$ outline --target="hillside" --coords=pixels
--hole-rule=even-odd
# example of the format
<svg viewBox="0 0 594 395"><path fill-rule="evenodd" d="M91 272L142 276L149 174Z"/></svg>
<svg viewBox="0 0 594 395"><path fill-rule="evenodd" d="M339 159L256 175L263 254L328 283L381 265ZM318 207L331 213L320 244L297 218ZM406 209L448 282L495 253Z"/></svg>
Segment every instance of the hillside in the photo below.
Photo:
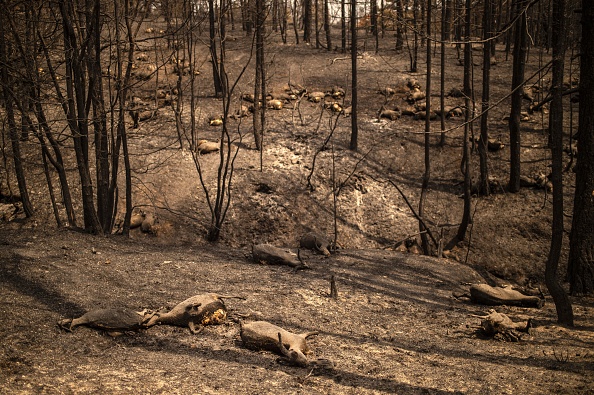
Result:
<svg viewBox="0 0 594 395"><path fill-rule="evenodd" d="M453 296L467 291L470 283L490 281L517 286L534 293L542 288L551 230L551 199L546 189L526 188L514 194L504 191L509 170L508 127L509 99L490 111L490 135L505 147L489 153L490 173L500 185L490 197L473 197L472 222L465 241L444 252L445 258L425 257L414 253L420 227L405 199L417 211L424 168L423 145L424 122L406 114L395 120L377 117L382 107L406 109L407 80L414 78L424 90L425 73L409 73L408 54L391 51L387 39L379 55L362 51L359 61L359 151L349 151L350 119L306 99L286 102L282 110L268 110L263 154L255 150L250 117L229 119L232 152L238 149L233 171L230 207L217 244L204 241L211 214L186 139L180 149L173 107L160 107L157 115L128 130L133 174L134 207L159 219L151 234L134 229L129 240L117 234L101 237L55 227L37 144L32 139L22 143L36 215L28 221L20 215L0 224L0 291L3 315L0 387L11 393L236 393L423 394L546 393L577 394L592 393L594 304L591 298L574 299L577 329L557 327L554 307L549 297L543 309L497 308L519 322L532 318L535 328L517 344L484 339L476 330L490 309ZM246 300L226 300L231 316L226 323L193 336L187 329L158 326L131 336L113 339L85 327L66 334L55 323L96 308L124 306L133 309L159 309L204 292L244 296ZM446 144L439 147L439 121L432 121L431 172L425 215L435 238L446 244L455 233L462 217L462 174L460 170L463 136L461 117L448 118ZM345 54L271 40L268 44L268 87L276 95L288 84L298 84L313 92L343 87L347 93L341 106L348 107L350 61ZM330 361L329 366L307 369L278 365L274 354L244 349L238 338L240 320L264 319L297 332L319 331L311 340L312 357ZM333 238L336 219L338 250L329 258L304 253L311 270L295 272L287 267L255 264L249 260L252 244L267 243L296 250L300 236L312 229ZM522 130L522 175L533 177L550 173L546 112L527 115ZM198 52L199 72L195 93L198 138L216 142L221 138L221 126L209 126L209 119L222 114L222 101L214 97L207 49ZM249 38L231 30L227 46L227 69L232 82L249 59ZM508 94L511 62L500 47L492 74L491 93L495 101ZM173 88L177 78L170 63L165 63L160 81L137 82L132 95L154 101L155 89ZM462 86L462 72L454 48L448 48L446 92ZM205 184L212 196L219 160L217 152L199 156ZM250 70L233 91L233 112L241 106L240 96L254 91ZM565 172L565 212L572 213L574 173ZM74 196L80 196L74 158L67 158ZM336 301L328 297L330 275L336 276L339 296ZM190 124L188 93L179 117L185 128ZM538 70L538 52L531 52L526 75ZM470 161L474 179L478 173L478 153L474 150ZM559 273L564 274L568 242L565 236ZM446 105L456 108L464 102L460 97L446 97ZM155 54L141 44L138 51L151 62ZM438 83L439 59L434 59L434 90ZM389 98L379 92L388 87L395 91ZM340 185L335 206L332 185ZM473 51L479 65L481 52ZM118 220L124 216L121 201ZM434 107L440 99L432 94Z"/></svg>

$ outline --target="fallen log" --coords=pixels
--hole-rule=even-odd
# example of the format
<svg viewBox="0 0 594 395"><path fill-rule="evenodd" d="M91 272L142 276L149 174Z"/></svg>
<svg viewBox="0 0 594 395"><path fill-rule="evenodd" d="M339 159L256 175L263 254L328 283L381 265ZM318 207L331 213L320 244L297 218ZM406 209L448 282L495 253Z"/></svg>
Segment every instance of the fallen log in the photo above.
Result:
<svg viewBox="0 0 594 395"><path fill-rule="evenodd" d="M264 263L278 265L285 265L299 269L304 269L309 268L299 257L292 254L284 249L267 244L258 244L252 246L252 256L254 261L260 263Z"/></svg>
<svg viewBox="0 0 594 395"><path fill-rule="evenodd" d="M509 287L504 288L498 287L493 287L486 284L473 284L470 288L470 300L474 303L493 306L498 305L503 305L523 307L532 307L541 308L544 304L544 299L534 296L525 295Z"/></svg>

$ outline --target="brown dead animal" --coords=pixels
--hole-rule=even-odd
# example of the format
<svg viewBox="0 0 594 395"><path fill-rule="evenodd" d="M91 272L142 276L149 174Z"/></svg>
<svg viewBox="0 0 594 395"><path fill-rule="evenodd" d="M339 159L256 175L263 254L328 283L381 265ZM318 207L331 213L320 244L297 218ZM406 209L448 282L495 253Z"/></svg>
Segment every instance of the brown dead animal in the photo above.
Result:
<svg viewBox="0 0 594 395"><path fill-rule="evenodd" d="M505 148L505 143L504 145L501 141L491 138L489 138L487 142L487 146L488 150L493 152L498 151L504 148Z"/></svg>
<svg viewBox="0 0 594 395"><path fill-rule="evenodd" d="M417 120L425 120L427 116L427 112L425 111L420 111L416 113L415 112L414 119ZM431 111L429 117L430 120L434 120L437 118L437 114L435 112Z"/></svg>
<svg viewBox="0 0 594 395"><path fill-rule="evenodd" d="M490 310L488 315L484 316L476 316L482 319L481 324L481 332L487 336L509 341L518 341L522 335L518 332L529 333L529 331L532 326L532 320L530 319L526 322L515 323L506 315L498 312L494 310Z"/></svg>
<svg viewBox="0 0 594 395"><path fill-rule="evenodd" d="M155 73L157 69L157 65L153 64L146 63L139 66L132 72L132 75L138 79L141 80L145 81L150 80Z"/></svg>
<svg viewBox="0 0 594 395"><path fill-rule="evenodd" d="M544 300L536 296L531 296L525 295L509 287L504 288L498 287L493 287L486 284L473 284L470 288L470 298L473 303L495 306L496 305L502 305L526 307L532 307L541 308L544 304Z"/></svg>
<svg viewBox="0 0 594 395"><path fill-rule="evenodd" d="M404 107L401 111L402 115L409 116L414 116L417 111L417 110L415 107L411 106L406 106L408 107Z"/></svg>
<svg viewBox="0 0 594 395"><path fill-rule="evenodd" d="M340 99L344 98L346 92L345 91L343 88L336 86L334 86L329 93L332 98L336 99Z"/></svg>
<svg viewBox="0 0 594 395"><path fill-rule="evenodd" d="M315 103L319 103L323 100L326 95L324 92L323 92L315 91L317 92L312 92L308 94L308 100Z"/></svg>
<svg viewBox="0 0 594 395"><path fill-rule="evenodd" d="M210 117L208 122L210 126L220 126L223 124L223 120L221 116L216 116L214 117Z"/></svg>
<svg viewBox="0 0 594 395"><path fill-rule="evenodd" d="M401 111L399 109L393 110L387 110L385 109L380 112L379 118L385 118L393 121L399 119L401 115Z"/></svg>
<svg viewBox="0 0 594 395"><path fill-rule="evenodd" d="M408 93L406 99L411 104L415 102L426 98L425 92L424 92L417 88L415 88Z"/></svg>
<svg viewBox="0 0 594 395"><path fill-rule="evenodd" d="M465 96L462 90L456 87L452 87L454 88L451 88L448 94L449 97L460 98L465 97Z"/></svg>
<svg viewBox="0 0 594 395"><path fill-rule="evenodd" d="M242 100L245 101L252 103L256 102L253 94L246 93L242 95Z"/></svg>
<svg viewBox="0 0 594 395"><path fill-rule="evenodd" d="M206 154L214 152L218 152L220 148L220 144L217 142L213 142L205 140L199 140L198 139L197 144L195 151L200 154Z"/></svg>
<svg viewBox="0 0 594 395"><path fill-rule="evenodd" d="M269 100L267 103L267 108L275 110L280 110L282 109L284 105L283 101L276 99L272 99L274 100Z"/></svg>
<svg viewBox="0 0 594 395"><path fill-rule="evenodd" d="M223 323L227 317L227 309L222 299L227 298L238 298L243 299L242 297L230 296L223 296L215 294L199 294L191 297L181 302L168 312L164 313L155 313L145 325L149 327L159 324L188 327L193 334L198 333L202 328L198 329L198 326L213 325L217 325Z"/></svg>
<svg viewBox="0 0 594 395"><path fill-rule="evenodd" d="M252 246L252 257L255 262L277 265L286 265L298 269L305 269L309 268L299 257L292 254L284 249L267 244L258 244Z"/></svg>
<svg viewBox="0 0 594 395"><path fill-rule="evenodd" d="M391 96L395 94L396 92L396 90L392 88L388 87L386 87L379 89L377 92L385 96Z"/></svg>
<svg viewBox="0 0 594 395"><path fill-rule="evenodd" d="M145 213L144 216L143 220L140 227L142 232L145 233L153 233L152 229L157 222L157 219L155 215L151 213Z"/></svg>
<svg viewBox="0 0 594 395"><path fill-rule="evenodd" d="M293 84L291 83L286 85L282 88L288 93L292 95L299 96L300 96L306 93L307 89L299 84Z"/></svg>
<svg viewBox="0 0 594 395"><path fill-rule="evenodd" d="M136 56L136 60L145 62L149 60L148 54L144 53L140 53Z"/></svg>
<svg viewBox="0 0 594 395"><path fill-rule="evenodd" d="M453 108L452 106L445 106L443 110L443 114L444 113L446 118L448 118L452 116L451 112ZM442 111L439 107L435 109L435 113L440 117L441 117Z"/></svg>
<svg viewBox="0 0 594 395"><path fill-rule="evenodd" d="M541 173L536 175L532 177L521 175L520 178L520 183L521 187L533 188L540 189L544 189L548 192L552 192L553 187L552 183L548 177Z"/></svg>
<svg viewBox="0 0 594 395"><path fill-rule="evenodd" d="M279 100L286 103L297 99L296 95L285 92L272 92L271 95L271 100Z"/></svg>
<svg viewBox="0 0 594 395"><path fill-rule="evenodd" d="M249 107L245 105L241 105L240 107L231 117L235 119L238 119L249 116L250 112Z"/></svg>
<svg viewBox="0 0 594 395"><path fill-rule="evenodd" d="M450 109L448 113L450 117L460 117L464 115L464 109L461 107L458 106L451 109Z"/></svg>
<svg viewBox="0 0 594 395"><path fill-rule="evenodd" d="M135 211L137 212L133 212L130 221L130 229L135 229L141 226L145 218L145 214L141 211Z"/></svg>
<svg viewBox="0 0 594 395"><path fill-rule="evenodd" d="M419 89L421 87L418 81L414 78L409 78L407 81L406 85L410 90Z"/></svg>
<svg viewBox="0 0 594 395"><path fill-rule="evenodd" d="M158 110L154 109L155 110L146 109L148 110L141 111L137 110L133 110L129 111L129 115L130 115L133 121L133 129L135 129L139 128L139 123L142 122L149 120L157 116Z"/></svg>
<svg viewBox="0 0 594 395"><path fill-rule="evenodd" d="M301 334L295 334L268 322L264 321L256 321L248 323L242 323L240 334L243 344L248 348L255 350L267 350L281 355L285 357L287 362L293 365L304 367L308 366L309 364L306 354L310 353L306 340L309 337L317 334L317 332L309 332Z"/></svg>
<svg viewBox="0 0 594 395"><path fill-rule="evenodd" d="M136 331L147 328L147 323L154 315L145 311L138 312L125 308L119 308L117 309L98 309L89 311L78 318L68 319L64 319L58 322L58 326L62 329L70 332L78 326L86 326L104 331L111 336L117 336L129 331Z"/></svg>
<svg viewBox="0 0 594 395"><path fill-rule="evenodd" d="M492 152L495 152L505 148L505 144L498 140L493 138L489 138L487 141L487 149ZM480 139L479 137L475 137L475 143L479 144L480 143Z"/></svg>
<svg viewBox="0 0 594 395"><path fill-rule="evenodd" d="M330 244L326 237L317 233L312 232L306 234L301 237L300 242L300 247L312 250L321 253L326 256L330 256L331 254L329 248L330 248Z"/></svg>
<svg viewBox="0 0 594 395"><path fill-rule="evenodd" d="M324 104L324 108L325 108L333 112L334 113L338 113L338 114L342 113L343 109L341 105L339 103L332 101L325 101Z"/></svg>
<svg viewBox="0 0 594 395"><path fill-rule="evenodd" d="M527 85L523 86L522 97L526 100L533 102L537 99L537 97L539 90L538 86L525 86Z"/></svg>

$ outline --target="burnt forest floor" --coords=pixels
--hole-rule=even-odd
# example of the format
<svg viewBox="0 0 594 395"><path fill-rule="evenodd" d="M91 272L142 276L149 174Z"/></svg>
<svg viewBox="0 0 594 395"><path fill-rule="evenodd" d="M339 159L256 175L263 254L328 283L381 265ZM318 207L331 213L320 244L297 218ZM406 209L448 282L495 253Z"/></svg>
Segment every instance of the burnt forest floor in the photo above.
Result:
<svg viewBox="0 0 594 395"><path fill-rule="evenodd" d="M359 150L349 151L350 120L304 98L279 110L268 110L262 165L250 130L252 118L229 119L233 150L239 149L234 166L231 204L217 244L203 241L211 216L187 141L180 150L172 107L160 108L157 116L129 130L135 206L159 219L152 235L133 230L130 239L118 235L94 236L70 230L56 229L34 143L23 143L32 179L32 198L38 214L29 221L19 217L0 224L0 296L1 310L0 393L106 393L221 394L248 393L359 394L374 393L429 394L547 393L574 394L594 393L594 300L573 297L576 328L557 326L555 308L542 283L551 235L551 197L545 189L523 188L515 195L504 191L509 171L508 99L490 112L490 135L506 146L489 154L489 171L502 185L491 196L473 198L472 221L466 241L446 251L443 258L421 256L404 247L418 240L418 224L393 182L417 210L424 167L423 122L406 115L397 120L377 119L380 108L405 107L406 81L413 77L425 88L424 62L419 73L408 73L408 53L394 53L387 39L379 54L362 50L359 62ZM58 329L57 322L95 308L124 306L136 310L169 308L190 296L207 292L246 297L226 300L230 318L223 325L209 326L196 336L184 328L161 326L114 339L87 327L68 333ZM286 83L300 84L310 92L346 88L345 106L349 105L349 55L305 45L283 44L273 40L269 44L268 85L272 92L281 92ZM449 130L444 147L439 147L439 121L432 121L431 176L424 213L436 238L447 243L454 235L462 217L462 175L460 171L464 128ZM547 304L541 309L496 307L516 321L533 320L534 328L517 343L486 339L477 331L488 308L454 296L468 291L469 284L488 281L511 285L532 292L544 291ZM275 354L244 349L239 339L240 320L264 319L295 332L319 331L310 341L312 359L330 360L330 364L310 369L280 365ZM300 236L311 229L333 237L335 206L339 249L330 258L304 251L303 255L311 270L295 271L289 267L252 263L249 249L258 242L296 250ZM522 126L522 174L531 177L549 173L550 152L547 146L546 113L527 114ZM221 126L209 126L208 119L221 113L221 101L213 97L210 64L205 51L199 53L200 73L196 80L197 138L217 142L221 137ZM231 81L249 59L249 39L230 31L226 56ZM500 50L492 73L491 96L498 101L510 90L511 63ZM448 48L446 90L462 86L462 71L453 48ZM219 158L217 153L199 156L206 186L212 193ZM239 107L239 95L253 91L253 63L234 91L233 111ZM572 212L574 174L564 172L566 213ZM136 85L134 95L150 98L156 81ZM536 50L531 53L526 75L539 69ZM568 245L566 234L559 272L563 280ZM434 59L433 89L439 86L439 58ZM331 275L335 276L339 298L329 298ZM189 103L186 97L180 121L189 125ZM472 178L477 179L478 153L471 153ZM175 77L165 73L157 87L173 85ZM377 92L391 86L397 92L388 99ZM462 106L462 98L446 97L446 105ZM342 185L334 207L332 184ZM461 118L449 118L447 129L462 124ZM332 130L330 144L313 159ZM480 63L481 51L473 51L475 65ZM433 107L439 104L439 96L432 95ZM76 181L74 165L68 174Z"/></svg>

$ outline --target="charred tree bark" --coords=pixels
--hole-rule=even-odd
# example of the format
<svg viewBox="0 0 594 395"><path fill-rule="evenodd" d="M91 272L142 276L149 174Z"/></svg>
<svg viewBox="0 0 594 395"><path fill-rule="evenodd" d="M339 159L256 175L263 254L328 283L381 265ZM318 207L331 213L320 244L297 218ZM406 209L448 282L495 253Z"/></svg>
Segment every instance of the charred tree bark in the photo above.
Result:
<svg viewBox="0 0 594 395"><path fill-rule="evenodd" d="M263 148L263 137L265 125L266 95L266 83L264 57L265 11L265 4L264 0L256 0L256 22L255 31L256 37L255 41L256 49L256 60L255 83L254 96L255 100L254 105L253 123L254 135L256 149L262 152Z"/></svg>
<svg viewBox="0 0 594 395"><path fill-rule="evenodd" d="M525 10L526 0L518 0L516 9L521 13L520 18L516 21L515 32L515 39L513 53L513 68L512 85L511 108L509 121L510 137L510 174L508 190L513 193L520 191L521 162L520 151L521 134L520 127L522 99L523 92L522 87L524 82L526 55L527 49L526 16Z"/></svg>
<svg viewBox="0 0 594 395"><path fill-rule="evenodd" d="M424 157L425 171L423 176L421 194L419 205L419 217L424 218L424 208L430 177L430 137L431 129L430 125L431 101L431 74L432 68L431 45L431 0L427 0L426 49L426 60L427 64L426 79L426 109L424 142ZM422 248L425 255L430 255L431 252L427 234L423 222L419 222L419 229L421 236Z"/></svg>
<svg viewBox="0 0 594 395"><path fill-rule="evenodd" d="M36 97L34 109L35 115L43 133L38 133L37 137L48 158L57 172L59 177L63 201L68 220L68 225L75 227L77 226L76 218L72 202L72 199L68 182L63 158L60 145L53 135L47 120L45 114L40 98ZM65 106L62 94L58 84L57 78L48 50L42 37L39 36L40 46L46 60L48 70L55 87L56 93L59 99ZM49 149L45 148L45 144L44 135L48 141L54 154L53 158L49 153Z"/></svg>
<svg viewBox="0 0 594 395"><path fill-rule="evenodd" d="M208 0L209 10L208 8L209 18L209 46L213 71L213 77L215 93L215 97L221 97L223 90L221 76L218 57L217 53L216 38L216 28L215 11L214 0ZM250 26L248 21L246 24ZM249 20L249 16L247 19Z"/></svg>
<svg viewBox="0 0 594 395"><path fill-rule="evenodd" d="M443 17L444 21L444 29L443 27L444 40L445 40L449 41L451 37L452 15L452 0L443 0L442 4L445 10Z"/></svg>
<svg viewBox="0 0 594 395"><path fill-rule="evenodd" d="M89 166L88 115L86 109L86 101L87 93L85 87L88 81L83 67L86 61L84 55L89 50L87 41L80 43L83 47L79 45L77 35L72 22L76 20L74 6L70 1L60 0L59 5L62 21L62 25L64 37L64 46L66 71L67 113L68 123L72 136L81 185L84 223L85 230L95 233L104 233L95 208L94 195Z"/></svg>
<svg viewBox="0 0 594 395"><path fill-rule="evenodd" d="M490 72L491 64L490 60L491 56L491 44L490 42L492 26L492 0L484 0L483 27L483 64L482 87L482 97L481 110L482 112L480 124L480 136L478 146L480 165L479 193L487 197L490 193L487 149L488 139L488 112L490 96Z"/></svg>
<svg viewBox="0 0 594 395"><path fill-rule="evenodd" d="M110 188L110 194L114 203L110 208L113 212L117 206L117 172L119 165L119 152L121 146L124 161L125 181L125 194L126 208L123 227L123 234L127 236L129 233L133 207L132 200L132 179L130 158L127 141L127 134L124 116L124 106L128 93L134 56L134 50L135 44L130 19L129 0L124 0L124 17L128 43L128 56L125 69L121 58L121 52L118 56L120 63L118 66L118 89L120 109L117 125L117 140L115 144L115 148L112 153L112 182Z"/></svg>
<svg viewBox="0 0 594 395"><path fill-rule="evenodd" d="M7 118L12 151L16 177L20 195L26 217L30 217L34 214L33 207L30 201L23 164L20 147L19 136L17 130L13 105L13 100L9 90L12 85L9 77L5 36L4 21L0 20L0 78L2 83L3 99Z"/></svg>
<svg viewBox="0 0 594 395"><path fill-rule="evenodd" d="M375 52L377 55L379 48L379 42L378 15L378 11L377 0L370 0L370 24L371 32L374 38L375 46Z"/></svg>
<svg viewBox="0 0 594 395"><path fill-rule="evenodd" d="M413 45L412 52L409 47L410 69L411 72L417 72L418 62L419 34L418 36L419 16L419 5L418 0L413 0L413 30L414 28L413 35L414 39L413 40ZM408 44L408 38L407 41Z"/></svg>
<svg viewBox="0 0 594 395"><path fill-rule="evenodd" d="M441 60L440 69L440 126L441 128L440 141L439 145L443 147L445 144L446 135L444 131L445 131L445 120L446 116L445 111L445 55L446 47L445 43L446 39L446 30L447 24L446 20L447 10L447 2L442 0L441 7L442 7L441 12L441 32L440 55L440 62Z"/></svg>
<svg viewBox="0 0 594 395"><path fill-rule="evenodd" d="M404 27L403 28L404 18L404 14L402 2L404 0L396 0L395 4L396 6L396 40L395 47L396 51L402 50L404 45L403 33Z"/></svg>
<svg viewBox="0 0 594 395"><path fill-rule="evenodd" d="M95 159L97 188L96 192L97 208L97 214L103 230L107 233L111 233L115 195L110 193L110 179L109 146L107 127L107 118L105 105L103 97L103 89L101 67L101 35L100 2L95 0L87 25L89 30L93 32L91 43L93 49L89 51L88 67L89 73L89 95L92 103L93 111L93 116L92 120L94 131ZM133 52L134 48L130 48L130 52Z"/></svg>
<svg viewBox="0 0 594 395"><path fill-rule="evenodd" d="M582 0L582 22L581 55L579 92L579 135L577 146L579 153L575 169L576 173L576 185L572 228L570 238L570 248L568 274L571 294L594 294L594 9L589 1Z"/></svg>
<svg viewBox="0 0 594 395"><path fill-rule="evenodd" d="M304 27L303 36L303 40L306 44L311 42L312 12L312 7L311 0L303 0L303 7L304 11L303 20Z"/></svg>
<svg viewBox="0 0 594 395"><path fill-rule="evenodd" d="M466 107L463 146L463 156L461 165L461 169L464 175L464 192L463 190L464 200L463 217L457 233L455 241L463 241L470 221L471 197L470 166L469 133L471 118L470 110L471 108L470 98L472 97L471 76L471 69L472 65L471 56L470 32L471 24L471 0L466 0L465 13L465 33L464 56L464 84L465 106Z"/></svg>
<svg viewBox="0 0 594 395"><path fill-rule="evenodd" d="M571 303L568 297L559 282L557 275L558 264L562 248L564 223L563 202L563 181L562 177L563 167L563 108L562 97L564 70L565 44L565 29L564 0L554 0L553 5L554 18L553 31L552 83L551 88L553 99L551 103L549 118L549 127L551 135L553 199L553 215L551 244L545 272L545 279L547 287L555 303L559 323L573 326L573 313Z"/></svg>
<svg viewBox="0 0 594 395"><path fill-rule="evenodd" d="M330 17L329 4L329 0L324 0L324 27L326 38L327 51L331 51L332 49L331 34Z"/></svg>
<svg viewBox="0 0 594 395"><path fill-rule="evenodd" d="M341 49L344 54L346 51L347 36L346 19L346 0L341 0Z"/></svg>
<svg viewBox="0 0 594 395"><path fill-rule="evenodd" d="M351 102L352 100L351 109L352 107L351 116L351 128L352 128L349 148L353 151L357 151L358 145L358 130L357 109L358 99L357 64L357 4L356 0L351 0L351 67L352 79L351 83L352 85Z"/></svg>
<svg viewBox="0 0 594 395"><path fill-rule="evenodd" d="M288 26L287 19L287 1L289 0L281 0L281 4L279 13L280 13L279 19L279 23L281 35L282 40L284 44L287 44L287 24Z"/></svg>
<svg viewBox="0 0 594 395"><path fill-rule="evenodd" d="M297 0L293 0L293 25L296 43L297 45L300 42L298 30L298 15Z"/></svg>
<svg viewBox="0 0 594 395"><path fill-rule="evenodd" d="M319 0L313 0L314 2L314 21L315 41L315 47L318 48L320 47L319 28Z"/></svg>

